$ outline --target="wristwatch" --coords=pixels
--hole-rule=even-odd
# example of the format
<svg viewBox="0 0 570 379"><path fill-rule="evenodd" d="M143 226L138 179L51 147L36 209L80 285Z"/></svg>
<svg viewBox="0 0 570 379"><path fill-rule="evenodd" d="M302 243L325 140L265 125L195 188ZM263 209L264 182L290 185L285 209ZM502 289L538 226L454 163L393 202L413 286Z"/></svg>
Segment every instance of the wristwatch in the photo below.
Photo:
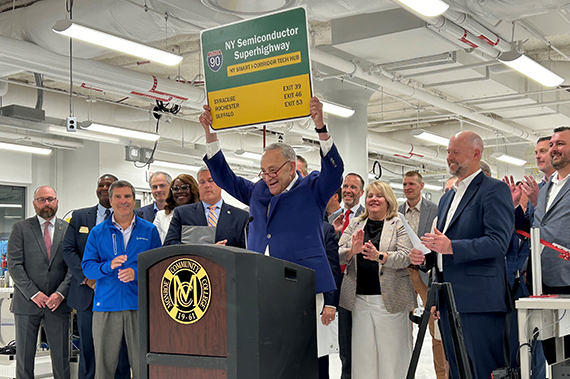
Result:
<svg viewBox="0 0 570 379"><path fill-rule="evenodd" d="M321 128L315 128L315 131L318 133L326 133L328 132L326 124Z"/></svg>

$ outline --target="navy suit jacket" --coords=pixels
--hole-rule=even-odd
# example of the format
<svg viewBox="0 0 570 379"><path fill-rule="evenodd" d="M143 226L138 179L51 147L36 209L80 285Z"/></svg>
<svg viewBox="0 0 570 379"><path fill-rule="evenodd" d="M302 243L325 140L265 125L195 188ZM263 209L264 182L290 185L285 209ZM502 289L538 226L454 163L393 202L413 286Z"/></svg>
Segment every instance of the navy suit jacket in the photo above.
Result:
<svg viewBox="0 0 570 379"><path fill-rule="evenodd" d="M137 209L135 209L136 214L140 217L152 223L154 222L155 216L154 207L155 203L154 202L150 204Z"/></svg>
<svg viewBox="0 0 570 379"><path fill-rule="evenodd" d="M444 271L438 273L439 281L451 282L458 311L467 313L490 312L507 312L509 308L507 297L505 257L514 228L514 212L510 191L507 185L480 172L469 185L456 210L445 234L451 241L454 255L443 255ZM449 207L456 191L448 191L440 200L438 211L438 230L443 231Z"/></svg>
<svg viewBox="0 0 570 379"><path fill-rule="evenodd" d="M248 222L249 214L245 211L227 204L223 201L217 224L215 238L216 242L223 240L227 240L226 246L232 246L241 248L245 248L245 228ZM204 207L201 201L199 202L176 207L165 239L164 246L168 245L181 244L182 227L185 225L202 226L207 226Z"/></svg>
<svg viewBox="0 0 570 379"><path fill-rule="evenodd" d="M97 206L74 210L66 232L63 243L63 258L72 274L71 285L67 301L68 305L79 311L85 311L91 307L94 292L88 285L80 285L86 278L81 267L81 263L83 256L86 242L90 231L96 225L97 211Z"/></svg>
<svg viewBox="0 0 570 379"><path fill-rule="evenodd" d="M328 261L330 265L337 289L335 290L324 293L324 304L336 307L338 308L339 299L342 280L342 275L339 262L338 243L336 239L336 234L333 226L329 222L324 222L324 233L326 253Z"/></svg>
<svg viewBox="0 0 570 379"><path fill-rule="evenodd" d="M343 162L334 144L328 154L321 159L321 173L314 171L304 178L299 177L290 190L273 197L263 179L255 183L235 175L227 163L221 151L216 154L210 159L203 158L210 170L214 182L234 197L243 203L250 206L250 214L253 218L249 225L248 248L254 252L264 253L268 245L270 255L314 270L316 277L316 292L321 293L336 289L333 276L325 252L323 230L323 214L330 198L341 185L343 170Z"/></svg>

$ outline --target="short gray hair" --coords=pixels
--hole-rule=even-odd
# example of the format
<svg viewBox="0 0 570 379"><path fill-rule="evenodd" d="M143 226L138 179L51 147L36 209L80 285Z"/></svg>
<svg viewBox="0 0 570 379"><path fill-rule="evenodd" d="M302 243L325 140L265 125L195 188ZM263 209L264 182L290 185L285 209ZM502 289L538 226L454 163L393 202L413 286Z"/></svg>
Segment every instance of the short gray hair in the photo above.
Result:
<svg viewBox="0 0 570 379"><path fill-rule="evenodd" d="M491 169L490 167L485 161L481 160L480 163L480 168L486 176L491 177L492 175Z"/></svg>
<svg viewBox="0 0 570 379"><path fill-rule="evenodd" d="M208 171L208 172L210 171L208 167L205 166L201 166L197 172L196 177L197 179L199 175L202 172Z"/></svg>
<svg viewBox="0 0 570 379"><path fill-rule="evenodd" d="M110 198L112 198L114 189L117 188L121 188L128 187L131 189L133 198L134 199L136 198L134 186L129 182L125 180L117 180L112 183L109 188L109 194Z"/></svg>
<svg viewBox="0 0 570 379"><path fill-rule="evenodd" d="M172 181L172 178L168 173L160 171L157 171L153 173L149 179L149 186L151 186L152 181L155 177L159 175L163 175L166 179L169 184L169 186Z"/></svg>
<svg viewBox="0 0 570 379"><path fill-rule="evenodd" d="M279 142L277 143L273 143L267 146L264 150L264 152L266 152L272 150L280 150L282 157L287 161L289 161L296 162L297 158L297 156L293 148L289 145L284 143Z"/></svg>

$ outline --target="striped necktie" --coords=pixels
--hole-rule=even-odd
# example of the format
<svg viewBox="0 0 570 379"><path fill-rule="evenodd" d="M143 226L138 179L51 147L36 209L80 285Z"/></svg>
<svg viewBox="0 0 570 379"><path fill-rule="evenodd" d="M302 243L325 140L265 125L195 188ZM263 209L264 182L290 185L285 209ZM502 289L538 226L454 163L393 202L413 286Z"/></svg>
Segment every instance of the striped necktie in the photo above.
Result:
<svg viewBox="0 0 570 379"><path fill-rule="evenodd" d="M217 226L218 218L218 217L216 213L217 206L213 205L209 207L208 206L209 211L208 216L208 226L215 227Z"/></svg>

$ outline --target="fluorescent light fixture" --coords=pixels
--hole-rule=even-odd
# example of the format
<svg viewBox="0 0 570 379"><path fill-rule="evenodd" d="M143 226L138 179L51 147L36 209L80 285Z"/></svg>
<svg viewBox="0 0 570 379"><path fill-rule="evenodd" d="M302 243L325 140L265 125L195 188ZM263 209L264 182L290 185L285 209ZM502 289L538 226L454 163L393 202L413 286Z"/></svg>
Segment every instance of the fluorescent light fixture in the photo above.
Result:
<svg viewBox="0 0 570 379"><path fill-rule="evenodd" d="M500 153L494 153L490 156L500 161L511 164L519 166L522 166L526 164L527 162L528 161L524 160L510 156L506 154Z"/></svg>
<svg viewBox="0 0 570 379"><path fill-rule="evenodd" d="M355 110L347 106L331 102L327 100L320 100L323 105L323 111L330 114L345 118L351 117L355 112Z"/></svg>
<svg viewBox="0 0 570 379"><path fill-rule="evenodd" d="M75 21L65 19L57 21L52 28L54 32L76 39L114 50L148 60L170 66L180 63L183 57L169 52L145 45L138 42L134 41L102 31L96 29L90 26L80 24Z"/></svg>
<svg viewBox="0 0 570 379"><path fill-rule="evenodd" d="M90 122L81 123L81 128L86 129L90 131L113 135L154 142L160 138L160 135L153 133L145 132L129 129L125 129L117 127L106 125Z"/></svg>
<svg viewBox="0 0 570 379"><path fill-rule="evenodd" d="M447 147L449 143L449 139L429 132L420 129L416 129L410 132L410 134L415 137L423 140Z"/></svg>
<svg viewBox="0 0 570 379"><path fill-rule="evenodd" d="M449 7L449 5L443 1L439 0L395 0L416 12L424 16L429 17L434 17L443 14Z"/></svg>
<svg viewBox="0 0 570 379"><path fill-rule="evenodd" d="M237 150L233 153L237 156L243 158L250 159L258 161L260 161L262 157L262 154L253 153L241 150Z"/></svg>
<svg viewBox="0 0 570 379"><path fill-rule="evenodd" d="M0 208L22 208L22 205L20 204L0 204Z"/></svg>
<svg viewBox="0 0 570 379"><path fill-rule="evenodd" d="M197 171L201 168L198 166L178 163L165 161L160 161L156 160L150 165L154 166L154 165L171 168L179 169L184 170Z"/></svg>
<svg viewBox="0 0 570 379"><path fill-rule="evenodd" d="M45 155L49 155L52 151L51 149L47 148L43 148L21 145L8 143L4 143L0 142L0 150L6 150L18 152L22 152L34 154Z"/></svg>
<svg viewBox="0 0 570 379"><path fill-rule="evenodd" d="M515 51L508 51L510 52L505 52L499 55L498 60L508 66L531 79L546 87L555 87L563 83L564 79L554 73L538 63L519 52Z"/></svg>
<svg viewBox="0 0 570 379"><path fill-rule="evenodd" d="M429 190L440 191L442 190L442 186L440 184L440 186L424 183L424 189Z"/></svg>

